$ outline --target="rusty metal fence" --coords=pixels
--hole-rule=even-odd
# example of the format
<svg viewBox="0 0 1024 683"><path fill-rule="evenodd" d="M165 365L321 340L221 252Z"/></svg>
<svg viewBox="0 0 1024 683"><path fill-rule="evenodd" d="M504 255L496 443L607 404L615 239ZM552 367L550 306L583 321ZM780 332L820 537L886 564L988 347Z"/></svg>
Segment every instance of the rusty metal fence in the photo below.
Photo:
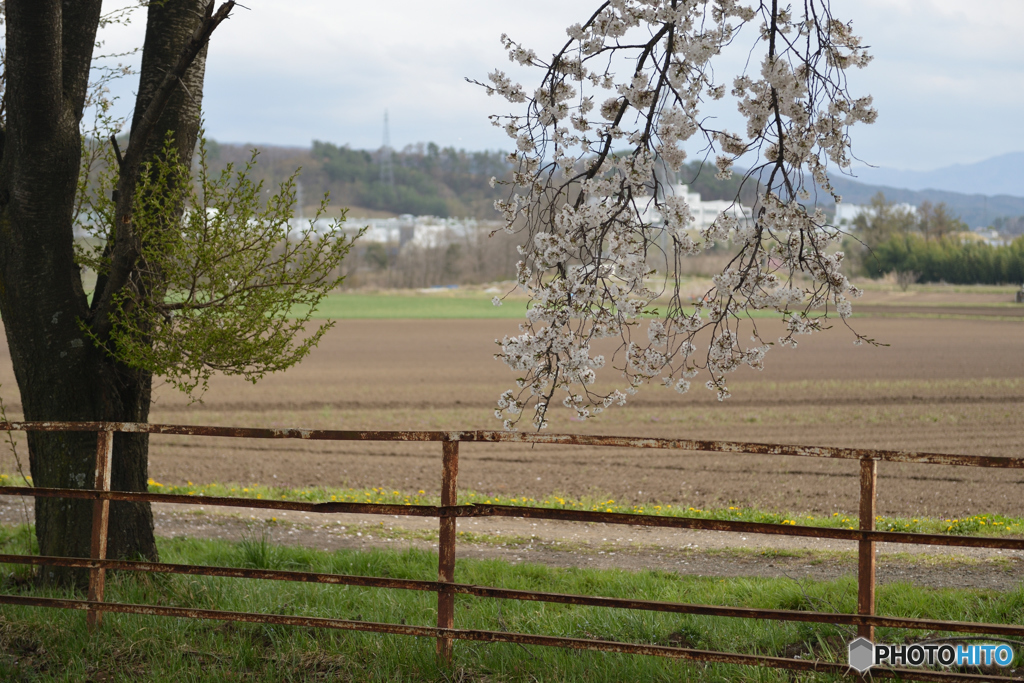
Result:
<svg viewBox="0 0 1024 683"><path fill-rule="evenodd" d="M843 663L654 645L459 628L454 623L455 595L696 615L856 626L860 635L873 640L874 627L883 627L1004 636L1024 636L1023 625L965 622L877 615L875 608L875 547L878 542L1024 550L1024 540L881 531L875 530L877 471L879 461L1023 469L1024 458L979 456L731 442L480 431L351 431L241 428L124 423L0 422L0 430L97 432L98 438L94 489L66 489L2 486L0 495L73 498L93 500L91 558L0 554L0 563L81 568L91 572L87 600L0 595L0 603L87 611L89 627L99 626L103 612L139 614L339 629L435 638L439 657L450 663L454 640L514 643L673 658L699 662L744 665L859 676ZM456 583L456 520L474 517L506 517L823 538L858 542L858 598L856 614L793 610L760 609L525 591ZM840 529L752 522L485 504L458 505L457 494L460 443L508 442L586 446L669 449L682 451L796 456L858 460L860 464L860 529ZM442 449L441 506L346 503L308 503L277 500L110 491L111 458L114 432L269 439L441 442ZM438 581L115 560L105 558L110 500L237 507L308 512L439 517ZM104 600L104 579L106 570L130 571L303 582L435 592L438 596L437 627L109 602ZM873 667L869 677L927 681L991 681L999 678L947 671Z"/></svg>

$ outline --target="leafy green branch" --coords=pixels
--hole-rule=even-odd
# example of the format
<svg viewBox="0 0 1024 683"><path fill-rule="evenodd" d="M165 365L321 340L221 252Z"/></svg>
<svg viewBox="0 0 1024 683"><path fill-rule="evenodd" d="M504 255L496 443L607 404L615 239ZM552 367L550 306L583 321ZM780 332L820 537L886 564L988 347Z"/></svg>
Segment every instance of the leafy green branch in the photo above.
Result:
<svg viewBox="0 0 1024 683"><path fill-rule="evenodd" d="M160 375L189 395L201 395L214 371L241 376L254 383L268 373L290 368L308 354L334 322L306 329L313 312L327 293L341 284L340 264L361 232L349 237L343 230L344 214L324 229L317 226L327 209L326 195L313 219L298 225L292 219L296 203L296 171L268 197L262 182L252 181L257 152L240 169L230 165L219 173L210 173L205 138L200 141L195 179L180 161L172 141L169 137L158 160L143 167L135 192L133 224L140 243L137 265L124 287L114 296L112 333L106 341L86 330L92 340L124 364ZM101 188L89 200L103 244L79 248L78 262L96 271L100 280L109 272L116 213L114 203Z"/></svg>

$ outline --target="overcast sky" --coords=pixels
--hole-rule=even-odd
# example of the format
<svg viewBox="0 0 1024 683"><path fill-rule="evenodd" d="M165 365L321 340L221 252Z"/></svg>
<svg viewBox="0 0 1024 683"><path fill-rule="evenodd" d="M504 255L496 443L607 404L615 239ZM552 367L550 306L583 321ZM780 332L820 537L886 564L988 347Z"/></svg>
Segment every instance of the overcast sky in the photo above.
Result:
<svg viewBox="0 0 1024 683"><path fill-rule="evenodd" d="M551 53L565 41L565 27L588 17L599 0L517 0L513 4L484 0L242 0L249 10L240 8L215 32L209 55L204 105L209 138L227 142L308 146L313 139L371 149L381 146L384 110L389 110L392 147L428 141L470 149L509 149L508 139L487 121L488 114L508 113L508 105L463 80L467 77L483 80L492 68L511 68L498 40L503 31L542 54ZM873 64L850 77L854 95L871 93L881 114L876 124L853 128L855 154L866 162L892 168L926 170L958 163L969 163L1024 148L1024 0L832 0L835 16L853 20L855 32L872 46ZM105 50L121 50L141 43L145 21L141 11L132 25L109 32ZM125 104L130 103L135 84L128 81L117 88Z"/></svg>

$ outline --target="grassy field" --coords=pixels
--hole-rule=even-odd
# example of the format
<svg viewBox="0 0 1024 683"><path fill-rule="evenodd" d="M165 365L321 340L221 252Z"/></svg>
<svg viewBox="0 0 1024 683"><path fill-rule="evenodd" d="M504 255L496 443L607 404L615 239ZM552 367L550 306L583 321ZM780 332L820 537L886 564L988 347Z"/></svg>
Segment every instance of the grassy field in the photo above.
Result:
<svg viewBox="0 0 1024 683"><path fill-rule="evenodd" d="M337 293L329 295L314 312L314 319L406 319L447 318L511 319L524 317L526 310L526 299L508 300L500 307L493 306L490 294L477 293L456 296L446 292L423 294L405 292L400 294L390 293L373 294L361 293Z"/></svg>
<svg viewBox="0 0 1024 683"><path fill-rule="evenodd" d="M313 319L523 319L527 309L527 300L523 298L508 298L499 306L494 306L491 299L494 295L475 291L453 293L443 290L436 293L405 291L398 293L334 293L327 296L314 312ZM780 316L776 311L751 311L749 316L755 318L772 318Z"/></svg>
<svg viewBox="0 0 1024 683"><path fill-rule="evenodd" d="M107 613L101 634L89 635L82 612L4 606L0 611L0 680L11 681L448 681L790 681L786 672L733 666L682 663L654 658L507 645L455 643L454 671L438 668L432 640L348 632ZM457 597L455 627L510 631L845 661L845 645L853 636L850 629L818 624L782 623ZM722 579L681 576L667 572L563 569L495 561L458 560L456 575L460 582L520 589L752 607L852 612L855 606L856 583L848 579L824 582L746 578ZM433 626L437 599L432 593L205 577L113 574L108 579L107 598L112 601L339 618ZM250 537L238 543L180 538L160 541L161 558L167 562L368 575L430 580L436 578L437 555L416 550L322 551L268 545L256 525ZM982 591L926 589L891 583L878 587L878 612L892 615L1019 624L1024 617L1024 588L1005 594ZM0 528L0 552L23 552L24 529ZM889 643L942 635L880 628L876 639ZM8 577L3 592L80 598L54 590L33 589ZM810 675L801 681L837 680L829 675Z"/></svg>

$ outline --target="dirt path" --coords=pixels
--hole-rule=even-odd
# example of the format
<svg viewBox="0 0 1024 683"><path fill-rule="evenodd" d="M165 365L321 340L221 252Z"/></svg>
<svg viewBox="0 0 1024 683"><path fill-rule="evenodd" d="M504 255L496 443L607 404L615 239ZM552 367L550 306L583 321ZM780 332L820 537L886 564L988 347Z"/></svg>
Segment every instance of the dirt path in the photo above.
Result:
<svg viewBox="0 0 1024 683"><path fill-rule="evenodd" d="M458 557L535 563L560 567L667 571L681 574L720 577L753 577L828 580L857 573L856 544L842 541L707 531L636 528L613 525L502 518L459 521ZM221 507L159 506L155 511L156 534L163 537L190 537L235 541L265 535L271 542L321 549L417 548L436 552L437 521L433 519L338 514L322 517L315 514L280 511L245 510L238 513ZM879 543L878 582L906 582L934 588L974 588L1004 591L1017 589L1024 578L1024 552ZM15 524L24 519L19 501L0 497L0 524Z"/></svg>

